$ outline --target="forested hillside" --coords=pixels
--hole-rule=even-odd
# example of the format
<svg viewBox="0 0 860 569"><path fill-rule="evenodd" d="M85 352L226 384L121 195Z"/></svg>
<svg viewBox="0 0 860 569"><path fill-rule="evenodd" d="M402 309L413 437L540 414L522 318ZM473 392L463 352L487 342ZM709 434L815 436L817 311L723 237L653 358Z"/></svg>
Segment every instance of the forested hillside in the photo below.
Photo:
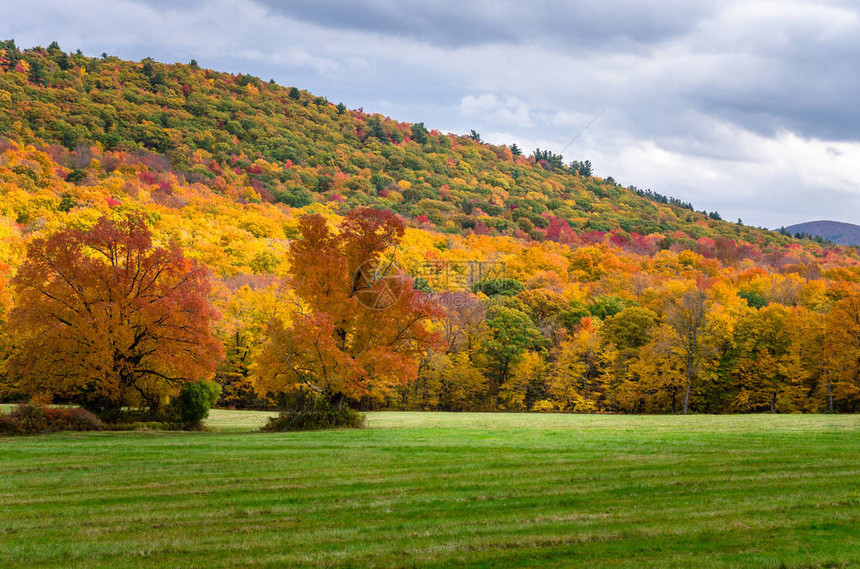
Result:
<svg viewBox="0 0 860 569"><path fill-rule="evenodd" d="M456 136L336 104L296 88L186 65L67 54L56 45L20 51L8 40L0 45L0 255L4 322L12 316L25 287L16 275L32 242L70 227L88 231L102 217L119 220L141 215L158 246L172 243L212 273L211 305L222 315L212 322L222 348L215 377L224 387L222 405L268 406L299 389L346 396L354 405L411 409L648 412L857 411L860 407L860 272L857 251L727 222L657 193L626 188L595 176L584 159L567 163L553 152L484 144L477 133ZM371 260L375 267L400 267L409 290L396 293L422 303L367 307L349 286L349 275ZM35 390L11 364L4 368L0 396L13 399ZM18 323L2 327L6 363L21 361ZM39 394L59 400L77 400L73 386L52 391L40 383ZM409 321L426 325L403 330L392 323ZM383 372L374 362L386 362L396 374ZM277 357L292 350L288 368ZM177 388L169 381L162 389L167 397Z"/></svg>

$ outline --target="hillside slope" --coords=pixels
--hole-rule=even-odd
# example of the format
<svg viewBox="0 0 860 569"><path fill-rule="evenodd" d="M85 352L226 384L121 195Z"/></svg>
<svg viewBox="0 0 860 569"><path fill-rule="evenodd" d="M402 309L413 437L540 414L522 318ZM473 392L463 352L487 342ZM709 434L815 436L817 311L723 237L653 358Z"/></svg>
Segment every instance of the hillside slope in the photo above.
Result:
<svg viewBox="0 0 860 569"><path fill-rule="evenodd" d="M341 212L359 205L388 208L440 231L515 235L520 238L557 239L563 234L610 233L627 242L634 236L660 235L665 245L721 236L763 245L786 241L769 232L722 222L691 210L688 205L653 193L653 201L601 178L580 175L557 155L545 151L528 158L514 155L509 147L486 145L469 137L450 135L332 104L323 97L269 83L250 76L219 73L189 65L121 61L111 57L95 59L62 52L58 47L17 52L6 42L0 78L0 135L18 140L62 145L70 151L97 143L104 151L151 152L168 159L160 167L179 173L188 182L202 182L216 189L225 172L253 191L246 199L302 207L314 202L331 203Z"/></svg>

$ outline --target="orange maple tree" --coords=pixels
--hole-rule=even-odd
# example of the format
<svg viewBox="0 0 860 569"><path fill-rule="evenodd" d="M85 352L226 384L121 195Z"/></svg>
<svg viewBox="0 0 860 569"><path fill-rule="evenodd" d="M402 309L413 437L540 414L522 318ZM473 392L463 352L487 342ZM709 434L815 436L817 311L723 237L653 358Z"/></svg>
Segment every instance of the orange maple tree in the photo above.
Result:
<svg viewBox="0 0 860 569"><path fill-rule="evenodd" d="M185 382L211 377L223 349L210 332L210 324L217 315L206 301L210 286L207 269L186 258L178 246L156 247L142 217L132 215L116 222L104 216L89 230L69 228L30 242L25 260L12 281L19 302L10 314L10 324L18 343L9 363L9 371L30 394L50 394L63 400L74 401L95 410L111 410L125 405L157 408Z"/></svg>
<svg viewBox="0 0 860 569"><path fill-rule="evenodd" d="M316 214L303 216L300 221L300 238L292 243L289 252L289 284L299 300L288 320L276 316L270 328L269 339L258 361L257 386L263 392L304 390L327 397L338 407L346 397L359 398L365 396L380 398L391 393L392 389L416 379L419 359L428 348L440 345L439 335L428 328L429 321L439 315L438 309L413 288L411 280L394 269L382 255L397 245L404 233L403 222L390 211L361 208L348 213L337 233L331 231L323 217Z"/></svg>

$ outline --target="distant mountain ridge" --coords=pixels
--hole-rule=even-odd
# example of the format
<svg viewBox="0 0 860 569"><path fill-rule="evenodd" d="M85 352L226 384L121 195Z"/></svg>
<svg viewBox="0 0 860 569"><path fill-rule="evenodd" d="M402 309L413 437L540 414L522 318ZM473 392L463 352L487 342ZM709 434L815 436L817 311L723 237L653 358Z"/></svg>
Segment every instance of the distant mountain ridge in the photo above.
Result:
<svg viewBox="0 0 860 569"><path fill-rule="evenodd" d="M827 220L818 220L785 227L785 231L792 235L799 234L797 233L820 237L828 241L841 245L860 245L860 225L842 222Z"/></svg>

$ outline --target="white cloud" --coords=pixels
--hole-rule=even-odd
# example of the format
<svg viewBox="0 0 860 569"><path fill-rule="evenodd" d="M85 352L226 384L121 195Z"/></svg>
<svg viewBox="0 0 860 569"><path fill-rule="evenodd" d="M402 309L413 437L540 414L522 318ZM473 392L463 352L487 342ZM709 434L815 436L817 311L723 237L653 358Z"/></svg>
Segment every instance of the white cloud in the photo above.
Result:
<svg viewBox="0 0 860 569"><path fill-rule="evenodd" d="M501 126L515 126L528 128L533 125L528 105L523 101L515 97L500 97L490 94L482 95L467 95L462 98L459 107L460 116L471 119L489 120Z"/></svg>
<svg viewBox="0 0 860 569"><path fill-rule="evenodd" d="M766 137L747 131L723 125L724 145L735 144L735 158L719 160L664 148L651 140L623 142L618 156L600 156L595 162L610 165L613 174L619 181L666 192L666 188L676 188L673 194L700 209L720 211L725 217L742 218L760 225L775 227L820 217L851 221L852 209L860 203L857 182L860 178L860 143L847 143L802 138L793 133L783 132L774 137ZM609 173L600 169L599 174Z"/></svg>

